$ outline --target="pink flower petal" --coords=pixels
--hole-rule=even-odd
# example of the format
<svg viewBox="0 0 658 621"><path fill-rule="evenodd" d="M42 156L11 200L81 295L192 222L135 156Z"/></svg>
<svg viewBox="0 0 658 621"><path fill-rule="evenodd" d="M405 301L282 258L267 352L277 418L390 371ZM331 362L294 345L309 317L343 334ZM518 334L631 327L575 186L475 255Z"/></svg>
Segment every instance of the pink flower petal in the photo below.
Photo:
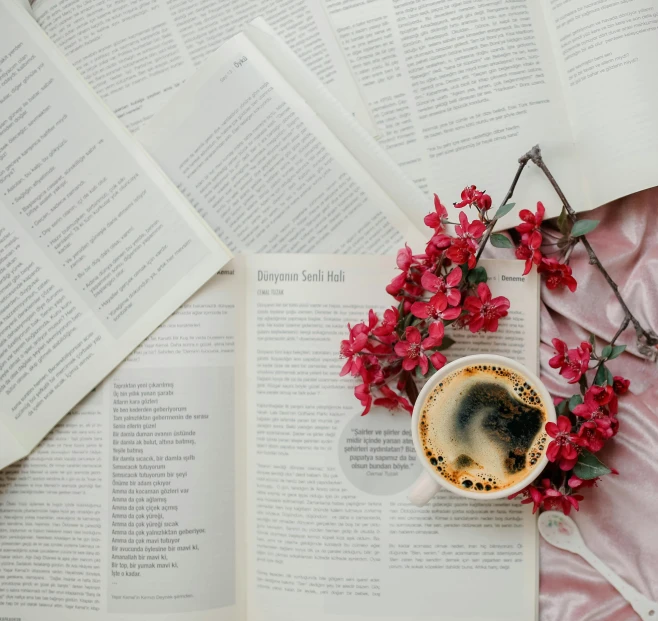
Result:
<svg viewBox="0 0 658 621"><path fill-rule="evenodd" d="M425 319L429 317L429 305L424 302L414 302L411 307L411 313L416 317L421 319Z"/></svg>
<svg viewBox="0 0 658 621"><path fill-rule="evenodd" d="M557 426L560 432L566 433L571 431L572 426L570 421L568 417L562 415L557 418Z"/></svg>

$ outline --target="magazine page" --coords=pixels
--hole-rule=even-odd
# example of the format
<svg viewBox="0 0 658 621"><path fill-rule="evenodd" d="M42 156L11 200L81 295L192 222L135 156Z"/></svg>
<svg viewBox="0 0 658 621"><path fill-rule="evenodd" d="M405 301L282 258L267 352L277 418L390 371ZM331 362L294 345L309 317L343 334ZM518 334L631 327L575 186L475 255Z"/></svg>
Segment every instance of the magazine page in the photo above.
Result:
<svg viewBox="0 0 658 621"><path fill-rule="evenodd" d="M396 201L417 205L416 213L429 212L429 202L376 146L372 146L389 165L379 164L379 180L339 139L310 100L292 86L249 37L251 30L230 40L211 57L137 137L213 229L235 252L352 253L387 254L407 241L420 243L417 226L423 226L419 216L413 224ZM336 117L353 122L337 101L326 94L325 108L334 108ZM388 185L398 185L397 195L381 186L380 178L389 176ZM325 92L319 80L309 76L309 89ZM358 126L354 131L354 141L370 139Z"/></svg>
<svg viewBox="0 0 658 621"><path fill-rule="evenodd" d="M327 8L378 127L383 145L407 174L429 193L436 192L448 204L467 186L474 184L484 189L496 200L502 200L511 182L520 157L538 142L564 190L580 210L596 206L584 203L585 194L571 128L541 4L530 0L500 3L459 2L439 3L432 0L418 0L414 2L326 0ZM558 215L561 207L548 183L537 169L529 165L515 193L516 202L527 206L543 199L549 217ZM513 213L502 219L501 228L514 225L516 217Z"/></svg>
<svg viewBox="0 0 658 621"><path fill-rule="evenodd" d="M248 621L299 621L341 618L350 621L374 618L463 620L464 601L468 601L472 620L527 621L535 618L538 583L536 523L528 507L505 501L471 501L443 491L426 508L413 507L405 497L423 467L415 458L408 415L374 407L366 417L353 395L355 382L338 376L343 362L338 355L340 340L346 336L347 325L366 318L370 307L381 311L392 304L383 287L394 273L390 257L269 256L248 258L247 287L247 482L248 500L247 567ZM538 281L535 274L522 278L519 262L483 263L492 275L491 292L508 296L515 313L501 323L497 341L487 340L488 351L514 355L534 369L537 363Z"/></svg>
<svg viewBox="0 0 658 621"><path fill-rule="evenodd" d="M578 154L587 183L589 204L597 206L658 184L658 155L654 140L658 133L658 120L653 103L658 92L658 75L654 66L658 50L658 4L645 0L628 0L624 2L594 2L583 5L572 0L566 1L545 0L544 7L553 40L553 47L560 71Z"/></svg>
<svg viewBox="0 0 658 621"><path fill-rule="evenodd" d="M243 617L240 573L244 490L238 473L243 431L238 432L235 410L237 308L242 306L239 276L232 265L215 277L132 354L125 363L64 419L31 456L0 473L0 618L27 621L69 621L165 619L169 621L240 621Z"/></svg>
<svg viewBox="0 0 658 621"><path fill-rule="evenodd" d="M0 468L27 454L64 414L94 388L123 358L231 258L229 252L144 151L88 89L22 7L2 1L0 8L0 415L2 427L18 441L0 446Z"/></svg>
<svg viewBox="0 0 658 621"><path fill-rule="evenodd" d="M323 4L314 0L248 0L242 3L231 0L152 0L146 3L133 3L120 0L36 0L33 5L35 19L101 97L131 131L136 131L167 102L170 97L219 46L241 30L254 18L264 16L319 78L364 125L374 130L370 116L329 22Z"/></svg>

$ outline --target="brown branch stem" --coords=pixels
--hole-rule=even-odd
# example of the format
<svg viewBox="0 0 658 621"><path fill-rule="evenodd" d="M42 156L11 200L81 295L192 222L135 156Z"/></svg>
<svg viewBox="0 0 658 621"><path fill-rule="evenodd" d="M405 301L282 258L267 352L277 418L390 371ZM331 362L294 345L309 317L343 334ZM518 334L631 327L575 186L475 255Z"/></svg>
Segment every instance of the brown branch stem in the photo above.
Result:
<svg viewBox="0 0 658 621"><path fill-rule="evenodd" d="M578 238L586 249L589 259L589 263L597 268L611 288L624 312L624 319L619 329L611 341L612 345L631 322L636 332L639 352L655 361L658 356L658 351L656 347L658 343L658 335L652 330L643 327L640 322L633 314L621 294L617 285L600 261L586 236L584 235ZM572 222L577 222L576 213L543 159L540 147L537 145L526 154L533 163L540 168L558 195Z"/></svg>
<svg viewBox="0 0 658 621"><path fill-rule="evenodd" d="M511 185L500 206L501 207L507 204L512 197L522 173L525 167L532 158L532 151L530 151L518 159L519 166ZM481 240L476 255L476 262L480 259L482 253L490 237L494 227L497 222L498 218L494 217L488 225L484 235Z"/></svg>

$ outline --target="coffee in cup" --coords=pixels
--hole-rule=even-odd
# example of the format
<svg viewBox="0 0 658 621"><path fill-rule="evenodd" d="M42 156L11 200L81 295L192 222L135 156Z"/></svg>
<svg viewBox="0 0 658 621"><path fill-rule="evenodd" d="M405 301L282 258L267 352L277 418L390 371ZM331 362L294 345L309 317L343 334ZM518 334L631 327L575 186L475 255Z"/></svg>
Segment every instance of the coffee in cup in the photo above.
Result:
<svg viewBox="0 0 658 621"><path fill-rule="evenodd" d="M501 493L532 477L535 469L543 462L548 441L544 427L554 406L546 402L546 391L535 386L527 374L504 364L494 362L490 364L467 364L456 368L440 379L426 395L420 407L417 435L426 464L447 483L456 488L485 496L493 495L500 497Z"/></svg>

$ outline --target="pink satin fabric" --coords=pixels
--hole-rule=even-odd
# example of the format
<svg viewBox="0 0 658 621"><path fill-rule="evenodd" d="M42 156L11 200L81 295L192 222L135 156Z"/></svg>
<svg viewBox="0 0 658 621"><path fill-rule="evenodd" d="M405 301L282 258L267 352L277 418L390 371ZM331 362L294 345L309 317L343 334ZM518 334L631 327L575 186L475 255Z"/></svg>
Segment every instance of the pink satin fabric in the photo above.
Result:
<svg viewBox="0 0 658 621"><path fill-rule="evenodd" d="M586 489L579 513L572 513L588 546L626 581L650 599L658 600L658 366L638 356L633 328L629 327L617 341L628 346L628 351L609 363L612 373L632 379L630 391L619 400L619 433L600 453L601 460L620 471L619 476L609 475L596 488ZM642 324L658 330L658 187L606 205L584 216L602 222L588 238L632 311ZM554 351L550 341L557 336L572 346L594 334L608 343L620 326L624 314L612 291L596 268L590 266L584 248L578 247L572 255L571 265L578 284L577 292L542 290L541 327L541 360L542 378L553 395L568 396L578 391L565 383L547 363ZM540 540L540 621L628 621L638 619L637 615L612 586L580 557L554 548Z"/></svg>

